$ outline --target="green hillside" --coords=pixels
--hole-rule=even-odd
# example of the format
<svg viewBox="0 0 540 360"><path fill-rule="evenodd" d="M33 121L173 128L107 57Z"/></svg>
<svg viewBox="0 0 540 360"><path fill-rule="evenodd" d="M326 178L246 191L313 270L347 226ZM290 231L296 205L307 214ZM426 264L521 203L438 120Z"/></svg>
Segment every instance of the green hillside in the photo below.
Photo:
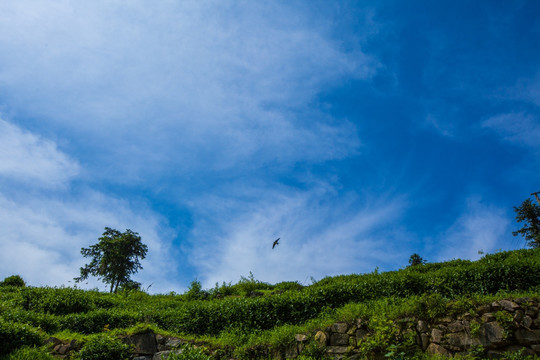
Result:
<svg viewBox="0 0 540 360"><path fill-rule="evenodd" d="M7 359L50 359L51 346L44 345L45 339L52 337L65 341L77 340L76 351L67 354L72 358L91 359L107 359L106 350L124 345L118 338L135 333L150 330L158 334L180 338L202 347L185 351L180 355L173 355L168 359L249 358L268 358L281 349L285 349L294 342L296 334L310 334L340 321L352 322L356 319L366 319L368 324L364 359L380 352L388 358L428 358L419 348L406 339L401 339L389 329L400 319L414 318L431 321L449 314L472 311L481 304L490 303L498 299L525 297L537 300L540 296L540 249L496 253L474 262L461 260L412 266L398 271L328 277L306 287L294 282L269 284L255 280L252 275L236 284L223 284L212 289L202 290L199 283L194 282L185 294L150 295L144 292L132 290L113 294L69 288L44 288L4 285L0 287L0 355ZM322 358L324 353L310 340L299 359ZM467 358L483 358L482 349L475 348Z"/></svg>

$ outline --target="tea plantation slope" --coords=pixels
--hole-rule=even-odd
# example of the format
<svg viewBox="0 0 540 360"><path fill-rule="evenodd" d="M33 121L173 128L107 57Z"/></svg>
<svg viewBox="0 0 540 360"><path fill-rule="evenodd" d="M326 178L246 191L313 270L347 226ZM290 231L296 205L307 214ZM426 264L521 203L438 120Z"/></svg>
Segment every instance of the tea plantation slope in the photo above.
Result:
<svg viewBox="0 0 540 360"><path fill-rule="evenodd" d="M189 339L213 339L222 346L238 347L234 339L245 339L246 334L252 337L251 344L256 347L257 335L262 339L269 334L288 333L293 327L297 331L311 322L310 326L335 315L348 304L363 304L392 299L415 299L435 294L441 298L449 300L465 297L484 296L505 292L520 292L537 293L540 288L540 249L503 252L486 256L477 261L454 260L449 262L420 265L396 271L355 275L345 275L325 278L309 286L302 287L297 284L285 284L291 290L275 289L279 286L243 278L243 283L234 285L228 284L198 293L201 300L193 300L193 294L149 295L140 291L123 292L116 295L70 288L43 288L12 286L0 286L0 304L1 338L7 339L17 335L23 328L28 330L28 334L20 337L30 340L1 348L0 355L6 355L19 347L37 345L46 337L59 332L63 337L80 337L147 324L164 333L174 334ZM240 287L251 290L241 296L236 291ZM262 295L253 297L245 294ZM222 296L227 293L236 295Z"/></svg>

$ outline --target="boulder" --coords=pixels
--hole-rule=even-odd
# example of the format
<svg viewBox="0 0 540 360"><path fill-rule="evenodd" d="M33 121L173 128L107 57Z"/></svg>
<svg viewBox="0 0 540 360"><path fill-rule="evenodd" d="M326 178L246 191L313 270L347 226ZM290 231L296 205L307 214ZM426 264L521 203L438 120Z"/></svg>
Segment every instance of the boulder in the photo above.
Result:
<svg viewBox="0 0 540 360"><path fill-rule="evenodd" d="M348 346L349 344L349 335L340 333L332 333L330 337L330 346Z"/></svg>
<svg viewBox="0 0 540 360"><path fill-rule="evenodd" d="M443 336L443 332L441 330L434 328L431 332L431 340L433 343L440 344L442 340Z"/></svg>
<svg viewBox="0 0 540 360"><path fill-rule="evenodd" d="M515 337L519 344L523 345L527 345L540 344L540 329L533 330L523 329L517 329L515 332Z"/></svg>
<svg viewBox="0 0 540 360"><path fill-rule="evenodd" d="M320 346L326 346L328 342L328 338L327 334L323 331L317 331L317 332L314 337L315 341L319 343Z"/></svg>
<svg viewBox="0 0 540 360"><path fill-rule="evenodd" d="M181 353L181 350L168 350L166 351L162 351L158 352L153 355L152 360L166 360L170 355L171 354L177 354Z"/></svg>
<svg viewBox="0 0 540 360"><path fill-rule="evenodd" d="M331 331L335 333L340 333L344 334L347 332L348 328L348 324L344 322L338 322L340 323L336 323L331 326Z"/></svg>
<svg viewBox="0 0 540 360"><path fill-rule="evenodd" d="M489 322L482 325L480 335L480 341L483 346L488 349L491 349L499 347L505 343L505 330L501 325L496 322Z"/></svg>
<svg viewBox="0 0 540 360"><path fill-rule="evenodd" d="M432 343L428 346L427 351L430 355L440 355L448 357L451 355L448 350L438 344Z"/></svg>
<svg viewBox="0 0 540 360"><path fill-rule="evenodd" d="M127 337L122 340L126 343L134 346L133 353L140 355L152 355L158 351L157 347L157 343L155 335L152 331L148 331L142 333L134 334Z"/></svg>
<svg viewBox="0 0 540 360"><path fill-rule="evenodd" d="M498 301L498 303L503 309L509 312L513 312L521 308L518 304L512 301L508 300L502 300Z"/></svg>

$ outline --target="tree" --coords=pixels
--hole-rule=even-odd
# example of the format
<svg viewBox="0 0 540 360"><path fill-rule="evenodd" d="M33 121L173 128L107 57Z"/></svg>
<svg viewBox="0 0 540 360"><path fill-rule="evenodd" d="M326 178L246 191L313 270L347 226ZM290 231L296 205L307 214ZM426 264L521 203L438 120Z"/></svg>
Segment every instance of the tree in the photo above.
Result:
<svg viewBox="0 0 540 360"><path fill-rule="evenodd" d="M22 277L18 275L14 275L7 277L1 282L0 283L0 287L4 286L25 287L26 285Z"/></svg>
<svg viewBox="0 0 540 360"><path fill-rule="evenodd" d="M119 285L126 284L131 281L130 276L142 268L139 261L145 258L147 251L147 246L141 242L141 237L135 232L128 229L123 233L111 228L105 227L105 231L97 244L92 245L88 248L81 248L81 254L85 257L92 257L91 262L80 269L80 277L73 279L77 282L83 281L91 275L110 285L110 292L117 292Z"/></svg>
<svg viewBox="0 0 540 360"><path fill-rule="evenodd" d="M411 255L409 259L409 266L411 266L422 265L426 263L426 259L425 261L419 254L415 253Z"/></svg>
<svg viewBox="0 0 540 360"><path fill-rule="evenodd" d="M516 212L516 221L519 223L523 222L524 226L518 230L511 233L515 236L522 235L530 246L534 248L540 248L540 206L536 204L530 199L526 199L519 207L514 207L514 211Z"/></svg>

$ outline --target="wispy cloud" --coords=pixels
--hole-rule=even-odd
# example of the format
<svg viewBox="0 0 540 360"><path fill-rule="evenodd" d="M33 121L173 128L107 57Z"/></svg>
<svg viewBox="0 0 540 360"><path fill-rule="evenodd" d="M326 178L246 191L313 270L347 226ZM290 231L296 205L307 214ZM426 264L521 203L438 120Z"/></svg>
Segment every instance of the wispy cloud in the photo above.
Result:
<svg viewBox="0 0 540 360"><path fill-rule="evenodd" d="M4 120L0 119L0 178L39 185L49 187L56 187L64 185L75 176L79 173L80 168L76 161L75 161L65 154L58 150L55 143L39 136L28 132Z"/></svg>
<svg viewBox="0 0 540 360"><path fill-rule="evenodd" d="M481 253L491 253L503 249L511 249L515 248L512 242L511 230L509 230L509 220L506 213L502 209L492 206L483 204L480 198L476 196L472 196L467 199L465 207L461 215L447 231L439 236L436 241L438 249L436 251L437 261L444 261L458 258L475 260L481 257Z"/></svg>
<svg viewBox="0 0 540 360"><path fill-rule="evenodd" d="M537 116L524 113L508 113L495 116L483 121L482 126L496 133L504 141L519 146L528 147L537 150L540 146L540 122Z"/></svg>
<svg viewBox="0 0 540 360"><path fill-rule="evenodd" d="M299 192L282 190L264 192L262 201L254 202L231 201L222 198L202 199L201 203L209 203L219 207L221 214L231 214L213 224L202 223L194 228L191 239L194 249L193 263L198 269L205 286L213 286L216 282L235 281L253 271L257 279L274 283L286 280L306 281L312 276L316 278L344 273L359 273L372 271L376 267L395 266L396 259L403 257L399 250L402 245L394 245L392 253L387 250L393 241L397 241L396 224L405 206L403 199L370 201L351 194L339 196L329 188L319 188ZM272 241L281 237L279 246L272 250Z"/></svg>
<svg viewBox="0 0 540 360"><path fill-rule="evenodd" d="M6 178L0 193L0 275L20 274L30 285L68 285L85 261L80 253L81 248L94 244L106 225L123 231L128 228L138 231L149 248L149 258L142 263L146 271L138 277L148 284L154 282L154 291L178 289L178 285L166 280L175 267L170 267L174 253L170 247L171 233L163 223L161 217L139 205L135 212L129 202L84 187L73 190L70 183L76 181L80 166L57 148L55 142L36 135L6 121L0 119L0 176ZM90 281L90 286L97 286L97 281Z"/></svg>
<svg viewBox="0 0 540 360"><path fill-rule="evenodd" d="M15 4L1 3L0 44L2 48L0 78L3 88L0 94L17 113L39 114L43 121L59 131L67 132L72 140L92 153L92 164L115 164L133 179L160 171L172 164L182 172L203 168L228 169L240 162L249 161L260 166L277 159L284 162L317 161L341 157L356 150L359 141L351 123L326 117L311 104L313 97L322 90L345 77L370 78L378 66L377 60L358 49L344 51L327 33L327 24L314 21L294 7L275 3L244 2L239 6L227 2L208 4L197 2L165 3L131 2L127 4L105 1L83 3L24 0ZM101 146L113 142L115 146ZM304 113L301 117L294 110Z"/></svg>

